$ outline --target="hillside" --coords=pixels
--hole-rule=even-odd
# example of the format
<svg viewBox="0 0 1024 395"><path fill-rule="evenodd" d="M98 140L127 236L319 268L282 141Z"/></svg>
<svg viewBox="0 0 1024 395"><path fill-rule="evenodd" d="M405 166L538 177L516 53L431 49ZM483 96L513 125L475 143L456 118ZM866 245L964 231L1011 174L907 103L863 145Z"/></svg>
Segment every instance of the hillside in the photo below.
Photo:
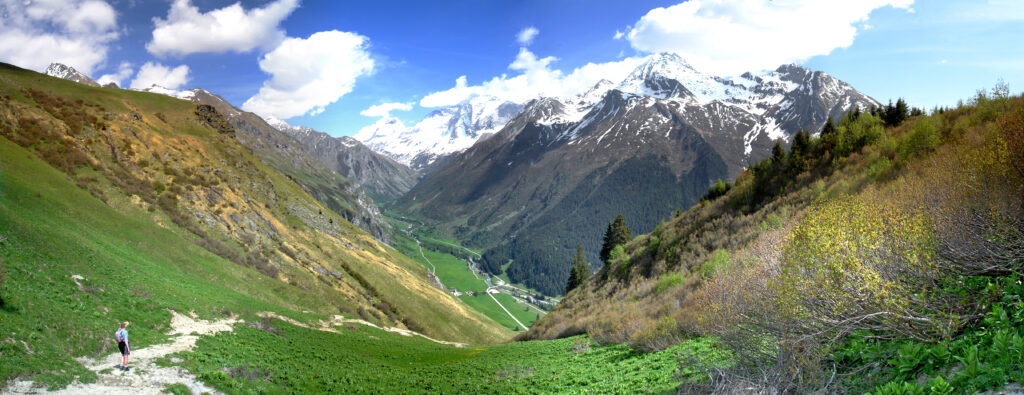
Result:
<svg viewBox="0 0 1024 395"><path fill-rule="evenodd" d="M165 89L157 85L144 90L212 106L236 129L238 141L253 151L262 161L301 185L304 189L320 202L352 223L362 228L379 240L387 242L391 231L376 205L366 194L359 184L331 169L327 163L320 160L304 150L302 144L287 134L268 124L264 119L253 113L240 110L218 96L203 89L195 89L182 91Z"/></svg>
<svg viewBox="0 0 1024 395"><path fill-rule="evenodd" d="M278 120L274 122L268 122L274 127L298 140L307 151L337 173L358 183L377 205L387 205L397 199L413 187L418 180L417 173L410 168L370 149L354 138L348 137L333 137L325 133L306 127L295 127Z"/></svg>
<svg viewBox="0 0 1024 395"><path fill-rule="evenodd" d="M733 179L743 167L768 155L776 140L786 145L800 129L819 130L830 117L838 118L853 108L866 109L879 104L845 83L826 74L791 65L779 67L776 71L727 79L697 71L677 55L666 53L650 57L621 82L602 81L583 94L568 98L544 98L533 101L495 135L450 158L445 166L425 178L393 206L395 210L434 224L470 246L484 250L484 267L493 274L505 270L511 279L551 295L561 294L568 274L567 259L581 243L590 262L597 261L603 227L620 212L637 232L649 232L673 211L693 205L716 179Z"/></svg>
<svg viewBox="0 0 1024 395"><path fill-rule="evenodd" d="M1024 234L1024 97L1008 97L1004 85L989 95L983 91L966 105L907 117L907 109L851 114L817 136L798 136L789 152L781 150L740 174L735 183L712 190L695 206L612 251L609 263L564 298L557 308L537 321L520 339L556 338L584 333L599 343L627 343L641 350L661 350L691 337L719 338L737 359L732 366L701 365L699 361L683 359L682 366L702 366L711 381L689 388L693 391L728 392L746 390L905 393L917 391L975 392L998 388L1023 379L1015 369L1024 359L1020 279Z"/></svg>
<svg viewBox="0 0 1024 395"><path fill-rule="evenodd" d="M83 371L71 357L109 352L108 326L125 318L139 323L137 338L146 343L161 339L171 310L205 315L275 311L298 318L339 313L384 325L417 330L435 338L485 345L507 338L510 332L431 285L422 266L383 244L323 206L296 183L270 167L237 141L235 129L213 108L157 94L91 87L4 65L0 69L0 142L3 152L0 156L0 261L3 283L0 328L6 334L0 372L4 379L23 374L38 375L53 382L63 382ZM18 339L31 340L29 347L6 348Z"/></svg>
<svg viewBox="0 0 1024 395"><path fill-rule="evenodd" d="M136 365L147 351L183 339L166 334L174 315L190 314L226 322L229 331L200 338L194 350L170 354L154 361L159 367L188 369L188 376L210 388L229 393L272 392L391 392L414 393L459 392L580 391L621 392L639 388L668 392L677 387L676 351L710 353L717 350L706 342L686 344L664 352L639 354L625 346L592 347L586 339L507 344L498 346L457 348L390 332L336 314L360 317L353 310L366 313L370 321L388 322L372 305L350 306L349 294L366 296L369 290L334 288L293 266L281 268L289 283L264 275L253 268L232 263L197 245L198 237L172 223L160 210L148 211L137 197L123 194L117 185L105 184L98 169L76 169L97 172L90 190L82 187L67 173L53 167L32 151L10 140L6 123L0 141L0 334L0 388L4 391L38 393L48 390L104 388L115 391L140 392L139 383L153 379L152 365ZM323 249L346 261L382 291L399 293L408 279L400 276L404 261L349 224L347 238L320 234L297 220L291 234L306 236ZM115 103L134 102L137 115L148 115L147 106L158 102L166 119L176 105L190 111L194 105L151 94L100 91L46 79L30 72L8 69L1 72L5 112L12 107L26 110L9 89L12 82L30 81L73 97L78 94L97 96L115 112ZM425 326L443 322L451 327L428 326L422 331L443 338L482 344L494 343L511 334L454 312L418 305L437 320L423 320ZM119 321L131 320L132 370L122 375L105 362L117 353L111 334ZM349 259L359 248L381 258L364 264ZM192 129L199 143L219 132L198 125ZM313 202L310 196L294 191L287 199ZM391 264L390 272L377 277L376 264ZM184 392L188 387L177 383L162 390ZM275 184L285 177L268 172ZM279 318L260 318L274 311ZM696 372L683 370L689 379ZM105 203L93 193L103 193Z"/></svg>

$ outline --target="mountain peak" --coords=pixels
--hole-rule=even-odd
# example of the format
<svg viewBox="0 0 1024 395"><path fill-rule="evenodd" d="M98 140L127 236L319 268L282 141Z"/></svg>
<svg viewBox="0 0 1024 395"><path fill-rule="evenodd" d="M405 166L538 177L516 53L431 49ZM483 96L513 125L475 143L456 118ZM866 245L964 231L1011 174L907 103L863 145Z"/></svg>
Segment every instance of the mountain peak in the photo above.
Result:
<svg viewBox="0 0 1024 395"><path fill-rule="evenodd" d="M200 92L209 93L201 89L184 90L170 89L157 84L153 84L149 87L140 89L132 89L145 92L156 93L178 98L183 100L196 101L196 93Z"/></svg>
<svg viewBox="0 0 1024 395"><path fill-rule="evenodd" d="M271 126L276 129L280 131L285 131L291 129L291 125L280 119L273 116L264 117L264 121Z"/></svg>
<svg viewBox="0 0 1024 395"><path fill-rule="evenodd" d="M72 67L61 63L51 63L44 72L47 75L72 81L95 87L99 87L100 85L87 76L79 72Z"/></svg>

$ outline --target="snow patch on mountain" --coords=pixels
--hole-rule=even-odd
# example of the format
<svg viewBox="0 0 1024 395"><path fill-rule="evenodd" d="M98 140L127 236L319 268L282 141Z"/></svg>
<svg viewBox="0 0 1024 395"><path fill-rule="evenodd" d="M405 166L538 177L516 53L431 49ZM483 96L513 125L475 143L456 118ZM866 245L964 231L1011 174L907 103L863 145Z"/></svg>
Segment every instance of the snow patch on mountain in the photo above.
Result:
<svg viewBox="0 0 1024 395"><path fill-rule="evenodd" d="M95 87L99 87L100 85L89 77L79 72L72 67L59 63L51 63L43 73L49 76L60 78L76 82Z"/></svg>
<svg viewBox="0 0 1024 395"><path fill-rule="evenodd" d="M538 98L528 104L530 121L553 130L556 141L574 141L585 130L641 106L649 108L661 104L676 109L678 116L692 123L706 125L709 133L726 128L747 127L743 137L745 155L751 155L753 143L761 138L788 140L795 123L806 122L808 100L819 101L827 110L834 108L848 110L854 106L864 109L878 103L845 83L821 72L814 72L795 65L784 65L775 70L743 74L737 77L721 77L698 71L677 54L664 53L651 56L625 79L617 83L603 79L586 92L563 98ZM475 96L458 105L434 111L415 125L407 126L392 118L385 118L359 131L354 137L372 149L416 169L421 169L443 156L463 151L485 136L498 131L528 106L521 103L503 102L493 97ZM663 117L657 120L651 119L639 125L638 133L649 127L661 127L670 120ZM825 121L815 114L814 121L823 125ZM614 128L602 132L599 141ZM635 130L631 127L620 130Z"/></svg>
<svg viewBox="0 0 1024 395"><path fill-rule="evenodd" d="M181 90L171 89L155 84L147 88L137 89L134 90L162 94L168 96L175 97L183 100L192 101L196 101L196 94L200 92L206 92L201 89Z"/></svg>
<svg viewBox="0 0 1024 395"><path fill-rule="evenodd" d="M457 105L433 111L417 124L408 127L398 119L386 117L356 133L354 137L373 150L386 155L399 162L416 169L421 169L432 164L440 157L463 151L480 139L498 131L522 110L524 104L502 101L494 97L476 96Z"/></svg>

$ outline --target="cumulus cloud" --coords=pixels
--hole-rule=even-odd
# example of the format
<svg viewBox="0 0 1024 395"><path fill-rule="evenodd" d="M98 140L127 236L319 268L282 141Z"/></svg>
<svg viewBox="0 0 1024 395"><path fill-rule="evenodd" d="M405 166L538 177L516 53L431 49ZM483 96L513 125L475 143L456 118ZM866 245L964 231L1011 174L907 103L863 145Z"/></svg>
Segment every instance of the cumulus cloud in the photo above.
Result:
<svg viewBox="0 0 1024 395"><path fill-rule="evenodd" d="M40 1L0 0L0 60L26 68L42 71L52 62L64 63L88 75L106 60L109 43L117 38L117 13L107 2L98 0L50 0Z"/></svg>
<svg viewBox="0 0 1024 395"><path fill-rule="evenodd" d="M170 9L166 19L154 18L155 27L152 40L146 44L146 50L157 56L181 56L193 53L210 52L215 53L232 52L246 52L258 47L269 49L285 39L285 33L277 27L298 5L298 0L279 0L260 8L246 10L238 3L204 13L200 13L198 8L192 5L190 0L175 0Z"/></svg>
<svg viewBox="0 0 1024 395"><path fill-rule="evenodd" d="M625 78L630 72L642 62L644 58L632 57L605 63L589 63L566 73L551 67L558 59L551 56L540 58L525 48L521 48L513 62L509 65L509 69L520 73L513 76L503 75L495 77L478 85L468 85L467 76L461 76L455 81L455 86L447 90L432 93L419 100L422 107L438 107L454 105L476 95L494 96L502 100L521 103L537 97L567 97L584 92L603 79L618 82Z"/></svg>
<svg viewBox="0 0 1024 395"><path fill-rule="evenodd" d="M871 0L838 2L814 0L769 1L757 0L691 0L674 6L653 9L636 22L626 36L632 47L644 52L676 52L697 68L723 75L737 74L745 71L771 69L786 63L798 63L816 55L828 55L832 50L850 46L858 30L855 25L865 23L872 10L887 6L909 9L914 0Z"/></svg>
<svg viewBox="0 0 1024 395"><path fill-rule="evenodd" d="M325 107L351 91L358 77L370 74L374 69L374 62L367 49L367 38L358 34L331 30L314 34L307 38L287 38L276 48L263 56L259 62L260 69L272 76L263 85L257 94L246 101L241 108L265 116L271 116L284 119L305 114L316 115L323 111Z"/></svg>
<svg viewBox="0 0 1024 395"><path fill-rule="evenodd" d="M141 89L148 88L155 85L170 89L178 89L190 80L190 68L186 65L180 65L173 68L157 63L151 62L146 62L139 70L130 86L131 89Z"/></svg>
<svg viewBox="0 0 1024 395"><path fill-rule="evenodd" d="M123 81L130 77L133 73L132 63L128 62L122 62L115 73L104 74L95 81L101 85L105 85L112 82L117 84L120 87L124 86Z"/></svg>
<svg viewBox="0 0 1024 395"><path fill-rule="evenodd" d="M390 111L408 111L412 109L412 103L381 103L383 104L374 105L360 112L360 114L369 117L379 117L390 118Z"/></svg>
<svg viewBox="0 0 1024 395"><path fill-rule="evenodd" d="M539 30L532 26L525 28L518 33L516 37L518 43L523 46L527 46L531 44L534 38L539 34Z"/></svg>

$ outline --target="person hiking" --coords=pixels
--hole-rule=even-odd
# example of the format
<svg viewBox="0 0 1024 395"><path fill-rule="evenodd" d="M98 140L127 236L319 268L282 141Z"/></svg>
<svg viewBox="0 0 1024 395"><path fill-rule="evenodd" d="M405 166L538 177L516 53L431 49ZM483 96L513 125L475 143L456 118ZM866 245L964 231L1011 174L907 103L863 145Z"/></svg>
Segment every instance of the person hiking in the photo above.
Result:
<svg viewBox="0 0 1024 395"><path fill-rule="evenodd" d="M121 323L121 324L119 329L115 332L115 339L118 343L118 347L122 356L122 363L119 367L119 369L126 371L128 370L127 361L130 354L130 346L128 340L128 332L126 328L129 324L128 320Z"/></svg>

